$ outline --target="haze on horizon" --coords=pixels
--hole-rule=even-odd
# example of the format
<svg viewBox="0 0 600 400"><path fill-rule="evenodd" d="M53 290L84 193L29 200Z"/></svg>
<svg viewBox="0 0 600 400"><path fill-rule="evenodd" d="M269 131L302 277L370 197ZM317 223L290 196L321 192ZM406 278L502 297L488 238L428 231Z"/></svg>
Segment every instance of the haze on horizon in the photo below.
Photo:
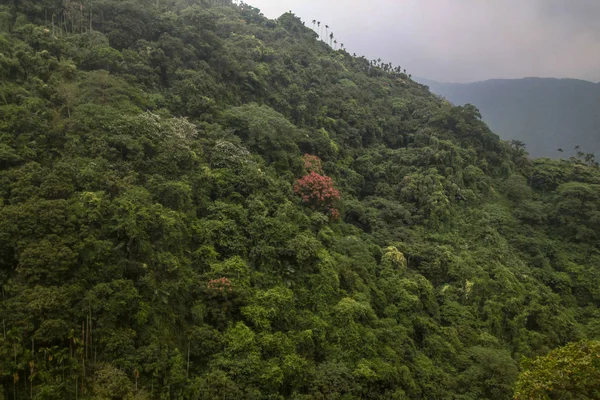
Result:
<svg viewBox="0 0 600 400"><path fill-rule="evenodd" d="M497 78L550 77L583 79L596 82L600 80L600 0L504 0L491 2L476 0L364 0L247 0L249 4L258 8L268 17L275 18L290 10L302 19L308 27L312 27L311 20L316 19L329 26L340 43L344 43L347 50L370 59L379 58L400 65L414 75L443 82L469 82Z"/></svg>

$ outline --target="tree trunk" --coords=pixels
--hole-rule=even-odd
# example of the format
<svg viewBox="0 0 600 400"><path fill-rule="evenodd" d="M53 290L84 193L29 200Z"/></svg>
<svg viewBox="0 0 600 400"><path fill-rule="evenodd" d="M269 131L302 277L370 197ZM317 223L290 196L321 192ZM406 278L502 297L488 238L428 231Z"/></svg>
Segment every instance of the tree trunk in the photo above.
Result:
<svg viewBox="0 0 600 400"><path fill-rule="evenodd" d="M186 377L189 378L190 360L190 341L188 341L187 361L187 366Z"/></svg>

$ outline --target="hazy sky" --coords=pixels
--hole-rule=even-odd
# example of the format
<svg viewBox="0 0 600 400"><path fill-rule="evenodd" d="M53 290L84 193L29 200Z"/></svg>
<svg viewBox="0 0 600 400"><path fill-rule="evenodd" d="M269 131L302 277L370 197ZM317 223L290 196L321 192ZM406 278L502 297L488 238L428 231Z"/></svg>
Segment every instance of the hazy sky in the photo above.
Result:
<svg viewBox="0 0 600 400"><path fill-rule="evenodd" d="M448 82L465 82L496 78L517 78L531 76L577 78L600 82L600 0L245 0L250 4L261 9L267 17L276 18L290 9L311 27L313 19L321 20L323 26L327 23L340 43L344 43L349 52L364 55L371 59L379 57L407 69L412 75Z"/></svg>

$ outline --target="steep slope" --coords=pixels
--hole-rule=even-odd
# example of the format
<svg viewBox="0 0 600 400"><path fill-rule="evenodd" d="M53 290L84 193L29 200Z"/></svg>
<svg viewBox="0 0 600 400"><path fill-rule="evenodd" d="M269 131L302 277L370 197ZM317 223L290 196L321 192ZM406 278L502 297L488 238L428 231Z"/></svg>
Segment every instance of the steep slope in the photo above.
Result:
<svg viewBox="0 0 600 400"><path fill-rule="evenodd" d="M521 356L535 356L577 339L600 337L600 250L600 172L584 160L532 160L491 133L473 106L453 107L404 74L389 73L364 59L331 49L291 13L269 21L251 6L223 1L23 1L2 1L0 48L0 264L2 334L0 338L0 380L5 398L264 399L511 399Z"/></svg>
<svg viewBox="0 0 600 400"><path fill-rule="evenodd" d="M493 80L464 84L453 84L422 80L418 80L429 86L431 91L444 97L453 103L459 105L470 103L476 106L481 112L483 119L495 133L505 140L520 140L526 143L528 151L533 157L568 157L575 154L574 147L578 145L586 153L600 154L600 115L597 111L600 100L600 84L579 80L569 79L527 78L512 80Z"/></svg>

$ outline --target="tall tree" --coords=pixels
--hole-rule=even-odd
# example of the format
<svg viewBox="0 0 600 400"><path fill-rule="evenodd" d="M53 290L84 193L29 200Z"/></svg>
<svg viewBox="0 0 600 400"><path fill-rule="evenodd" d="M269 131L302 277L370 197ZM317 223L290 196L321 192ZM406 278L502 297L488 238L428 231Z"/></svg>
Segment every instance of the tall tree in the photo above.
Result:
<svg viewBox="0 0 600 400"><path fill-rule="evenodd" d="M522 363L522 370L516 385L515 399L547 399L554 398L595 399L600 398L600 389L597 384L600 380L600 342L583 340L579 342L570 344L552 351L547 355L536 359L524 359Z"/></svg>

